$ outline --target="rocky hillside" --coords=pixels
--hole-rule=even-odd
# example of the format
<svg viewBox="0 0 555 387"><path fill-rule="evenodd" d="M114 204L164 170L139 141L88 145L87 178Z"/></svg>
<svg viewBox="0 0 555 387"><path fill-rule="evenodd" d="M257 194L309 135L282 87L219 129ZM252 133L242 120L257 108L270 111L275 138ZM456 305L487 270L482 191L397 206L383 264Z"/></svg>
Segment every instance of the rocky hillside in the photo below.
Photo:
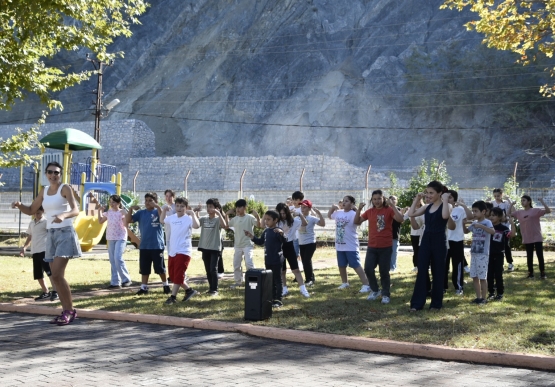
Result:
<svg viewBox="0 0 555 387"><path fill-rule="evenodd" d="M518 160L520 181L540 186L547 186L555 171L549 159L553 121L555 109L538 94L538 86L547 80L542 65L524 68L514 64L515 56L482 48L480 35L467 32L461 25L473 15L439 10L440 0L417 1L403 0L261 0L207 1L155 0L131 39L119 39L113 49L126 51L125 57L106 70L104 79L105 101L117 98L122 101L106 119L136 119L144 121L156 133L156 155L214 156L311 155L329 154L361 167L372 163L374 170L407 170L420 163L421 159L434 157L446 161L450 171L458 182L466 187L498 184L513 172L514 164ZM59 94L65 108L62 113L52 113L49 122L92 120L90 108L96 81L92 80ZM0 123L33 119L41 107L30 100L8 113L0 113ZM85 60L85 51L60 56L59 61L80 68L91 66Z"/></svg>

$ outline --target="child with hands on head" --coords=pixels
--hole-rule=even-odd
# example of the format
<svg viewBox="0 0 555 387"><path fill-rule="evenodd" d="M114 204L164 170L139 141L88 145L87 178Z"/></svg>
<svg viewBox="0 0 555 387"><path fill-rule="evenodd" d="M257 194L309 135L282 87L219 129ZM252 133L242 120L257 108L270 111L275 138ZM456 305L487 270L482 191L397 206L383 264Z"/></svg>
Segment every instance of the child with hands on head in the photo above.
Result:
<svg viewBox="0 0 555 387"><path fill-rule="evenodd" d="M356 212L354 220L354 224L361 224L368 219L368 245L364 267L364 271L368 279L370 288L370 294L367 299L374 300L381 296L382 305L390 303L390 267L392 255L393 243L393 221L402 222L403 216L391 200L385 198L381 190L374 190L371 197L372 207L361 214L362 209L365 207L365 203L360 203ZM380 291L377 281L375 271L377 265L379 269L382 289Z"/></svg>
<svg viewBox="0 0 555 387"><path fill-rule="evenodd" d="M336 230L335 245L337 256L337 261L342 283L338 288L343 290L351 286L348 281L347 266L355 270L362 283L359 293L367 293L371 291L368 280L360 261L359 250L359 245L357 229L358 225L355 221L356 216L358 212L352 210L355 206L356 202L354 197L348 195L343 198L343 210L340 210L336 204L332 205L328 213L328 217L336 222Z"/></svg>
<svg viewBox="0 0 555 387"><path fill-rule="evenodd" d="M169 242L167 247L169 259L168 260L169 271L173 284L171 295L164 303L169 305L176 303L176 299L180 288L185 289L185 295L182 301L187 301L192 297L198 293L187 284L185 280L185 275L192 256L192 228L199 229L199 221L194 211L188 209L188 201L184 198L180 197L175 200L175 214L166 217L166 209L162 210L162 214L159 221L166 226L167 238Z"/></svg>
<svg viewBox="0 0 555 387"><path fill-rule="evenodd" d="M487 208L485 201L476 201L472 206L474 222L468 227L464 226L464 233L472 233L471 258L470 273L474 286L476 294L476 298L472 302L478 304L483 304L487 303L487 292L488 288L487 281L487 275L488 271L491 235L496 233L490 220L486 218Z"/></svg>
<svg viewBox="0 0 555 387"><path fill-rule="evenodd" d="M276 211L270 210L263 215L263 222L266 227L260 237L255 237L251 231L244 230L244 235L258 245L264 246L265 268L272 271L273 283L273 297L272 306L277 308L282 306L282 286L281 271L283 260L282 245L286 240L282 229L277 227L280 217Z"/></svg>

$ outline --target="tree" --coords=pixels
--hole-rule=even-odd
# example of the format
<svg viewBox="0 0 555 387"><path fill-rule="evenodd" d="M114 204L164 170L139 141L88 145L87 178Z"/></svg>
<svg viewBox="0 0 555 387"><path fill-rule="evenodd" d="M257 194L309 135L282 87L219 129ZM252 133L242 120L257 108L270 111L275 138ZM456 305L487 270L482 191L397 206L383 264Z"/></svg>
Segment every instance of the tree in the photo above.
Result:
<svg viewBox="0 0 555 387"><path fill-rule="evenodd" d="M99 60L107 61L119 56L123 56L123 52L110 53L106 50L116 36L131 36L130 25L139 23L138 16L144 13L148 4L143 0L97 0L93 1L73 0L0 0L0 110L10 109L19 100L24 100L27 93L36 94L49 109L62 108L62 104L53 98L51 93L65 89L89 78L95 72L91 71L72 71L69 67L49 65L44 61L53 58L62 51L74 51L85 48L95 54Z"/></svg>
<svg viewBox="0 0 555 387"><path fill-rule="evenodd" d="M410 207L414 199L419 192L424 192L429 182L436 180L445 185L448 185L450 189L457 189L457 185L451 185L451 177L448 173L445 163L432 158L430 161L422 160L421 164L417 168L416 173L408 182L407 187L401 187L398 183L398 179L394 173L390 173L391 186L389 190L389 194L394 195L398 197L398 206L403 208L406 207Z"/></svg>
<svg viewBox="0 0 555 387"><path fill-rule="evenodd" d="M555 51L555 43L552 39L555 25L555 0L502 0L498 1L488 0L445 0L440 9L456 9L460 11L467 8L478 15L478 20L471 21L465 24L466 29L485 34L483 43L492 48L514 52L520 55L519 62L526 65L536 60L538 54L542 54L551 59ZM546 84L540 90L544 96L550 97L555 94L555 86ZM555 73L555 67L550 70L552 77Z"/></svg>
<svg viewBox="0 0 555 387"><path fill-rule="evenodd" d="M27 131L22 131L21 129L17 129L15 134L9 138L4 140L0 137L0 168L12 168L29 166L40 159L41 155L30 155L28 152L33 149L38 148L42 150L45 147L39 141L39 126L44 123L44 121L47 113L43 112L41 119ZM1 181L0 186L4 185Z"/></svg>
<svg viewBox="0 0 555 387"><path fill-rule="evenodd" d="M61 102L54 99L51 93L65 89L89 78L95 71L72 72L68 67L49 65L44 61L53 58L62 51L74 51L84 48L90 50L99 59L105 61L124 56L122 52L110 53L106 50L116 36L131 36L130 25L139 23L138 16L144 13L148 4L143 0L97 0L93 1L73 0L0 0L0 110L9 110L18 100L23 101L27 94L36 94L48 109L63 108ZM46 112L42 111L42 117L35 126L25 132L19 128L13 136L5 140L0 137L0 169L30 165L38 156L31 156L26 153L33 148L41 147L38 141L40 123L44 123Z"/></svg>

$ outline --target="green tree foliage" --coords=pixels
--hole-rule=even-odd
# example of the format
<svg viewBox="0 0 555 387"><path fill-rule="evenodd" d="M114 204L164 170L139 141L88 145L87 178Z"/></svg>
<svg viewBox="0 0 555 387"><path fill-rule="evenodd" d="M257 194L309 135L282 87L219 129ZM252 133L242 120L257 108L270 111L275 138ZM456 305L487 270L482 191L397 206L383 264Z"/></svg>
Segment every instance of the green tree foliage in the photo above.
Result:
<svg viewBox="0 0 555 387"><path fill-rule="evenodd" d="M458 190L457 184L450 185L451 181L451 177L448 173L445 163L434 159L428 161L423 159L415 174L408 182L406 188L400 185L397 177L394 173L390 173L391 188L389 190L389 195L394 195L398 197L398 207L403 208L410 207L417 194L424 191L430 182L436 180L452 189ZM410 222L407 221L402 224L400 234L400 243L410 243Z"/></svg>
<svg viewBox="0 0 555 387"><path fill-rule="evenodd" d="M553 57L555 47L553 39L553 33L555 25L555 0L502 0L498 1L486 0L446 0L440 9L456 9L460 11L467 9L477 14L478 18L465 24L467 30L474 30L485 35L483 42L487 47L510 51L519 54L521 63L525 65L537 60L539 54L549 58ZM555 93L555 86L546 84L541 89L543 94L549 97ZM554 75L554 67L550 72Z"/></svg>
<svg viewBox="0 0 555 387"><path fill-rule="evenodd" d="M138 16L145 12L148 5L144 0L97 0L93 1L73 0L0 0L0 109L9 109L18 100L23 100L28 93L35 93L49 109L62 107L60 101L54 100L51 93L62 90L89 78L94 73L90 71L73 71L67 67L47 65L45 60L53 58L61 51L76 51L84 48L97 56L99 60L107 61L124 53L110 53L106 50L117 36L131 36L130 25L139 23Z"/></svg>
<svg viewBox="0 0 555 387"><path fill-rule="evenodd" d="M42 117L36 125L32 126L29 130L25 131L17 129L14 135L9 138L5 139L0 138L0 168L12 168L29 166L38 161L42 157L39 155L30 155L29 151L36 148L43 150L44 146L39 141L39 125L43 123L46 115L43 111ZM0 182L0 186L2 186L3 182Z"/></svg>
<svg viewBox="0 0 555 387"><path fill-rule="evenodd" d="M264 214L268 209L264 202L246 198L247 204L246 213L251 213L254 209L260 216L261 219ZM235 209L235 201L231 201L226 203L222 206L224 213L231 209ZM234 232L231 230L226 230L226 238L232 241L234 240ZM256 227L254 229L254 234L259 237L264 229ZM236 215L229 215L229 219L231 219Z"/></svg>
<svg viewBox="0 0 555 387"><path fill-rule="evenodd" d="M407 186L403 187L399 185L397 177L394 173L390 173L391 186L389 193L398 197L398 206L402 208L410 207L417 193L425 191L427 185L432 181L436 180L447 186L451 189L458 189L457 184L451 185L451 177L447 171L446 164L435 159L428 160L423 160L416 170L416 174L409 180Z"/></svg>
<svg viewBox="0 0 555 387"><path fill-rule="evenodd" d="M148 4L143 0L97 0L93 1L73 0L0 0L0 110L9 110L18 100L23 101L28 94L36 94L48 109L63 108L61 102L53 98L52 93L69 87L89 78L95 71L85 71L73 72L69 67L48 65L45 61L53 58L62 51L76 51L83 48L95 54L97 58L104 61L123 56L122 52L110 53L106 50L117 36L131 36L130 25L139 23L138 16L146 11ZM27 131L18 129L14 135L7 139L0 138L0 168L27 166L41 156L28 156L28 151L39 146L39 125L45 122L46 111L36 125Z"/></svg>

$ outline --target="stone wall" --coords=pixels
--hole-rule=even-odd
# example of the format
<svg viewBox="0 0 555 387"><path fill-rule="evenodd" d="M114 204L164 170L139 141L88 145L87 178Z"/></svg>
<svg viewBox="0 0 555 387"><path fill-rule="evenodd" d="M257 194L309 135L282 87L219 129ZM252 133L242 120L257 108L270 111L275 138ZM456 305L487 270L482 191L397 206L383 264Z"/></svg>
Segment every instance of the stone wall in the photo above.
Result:
<svg viewBox="0 0 555 387"><path fill-rule="evenodd" d="M101 121L100 143L103 148L100 152L100 158L102 163L116 166L118 171L127 172L130 159L136 157L150 157L155 156L155 137L153 132L144 122L137 120L118 120L114 121ZM46 124L40 128L41 138L52 132L68 128L78 129L94 137L94 120L86 122L71 122ZM0 190L14 190L19 188L19 169L0 169L3 175L1 181L6 184ZM17 127L27 130L31 125L0 125L0 138L7 138L13 135ZM24 168L24 189L33 189L33 173L31 168ZM91 151L73 152L73 162L85 162L91 155ZM62 151L47 149L46 152L60 152ZM32 154L39 154L35 150Z"/></svg>
<svg viewBox="0 0 555 387"><path fill-rule="evenodd" d="M170 157L132 158L129 163L129 172L124 178L124 186L132 189L134 174L139 171L136 186L136 191L161 191L170 188L180 191L184 189L184 179L189 169L188 191L203 191L207 190L236 191L240 190L240 180L242 173L246 169L243 185L243 191L293 191L299 188L300 177L304 167L305 171L303 182L303 190L362 190L365 186L366 169L352 165L337 157L322 156L258 157ZM369 187L380 187L389 186L389 179L383 173L370 173L369 180Z"/></svg>

